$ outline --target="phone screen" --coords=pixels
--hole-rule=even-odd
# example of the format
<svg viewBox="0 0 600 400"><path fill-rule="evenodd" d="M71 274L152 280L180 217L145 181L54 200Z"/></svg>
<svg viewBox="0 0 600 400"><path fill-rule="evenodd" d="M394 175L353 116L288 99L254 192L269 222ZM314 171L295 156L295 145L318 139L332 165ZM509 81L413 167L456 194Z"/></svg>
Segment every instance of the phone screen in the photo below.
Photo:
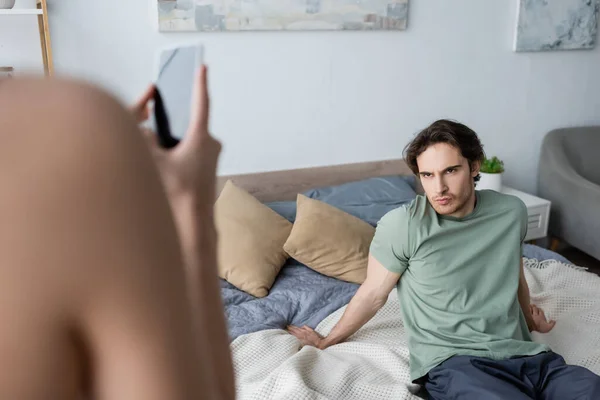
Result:
<svg viewBox="0 0 600 400"><path fill-rule="evenodd" d="M202 47L197 44L183 45L158 51L155 85L160 93L164 110L168 119L169 130L172 137L180 140L184 137L189 125L193 90L196 71L202 63ZM159 131L155 117L154 122L154 131Z"/></svg>

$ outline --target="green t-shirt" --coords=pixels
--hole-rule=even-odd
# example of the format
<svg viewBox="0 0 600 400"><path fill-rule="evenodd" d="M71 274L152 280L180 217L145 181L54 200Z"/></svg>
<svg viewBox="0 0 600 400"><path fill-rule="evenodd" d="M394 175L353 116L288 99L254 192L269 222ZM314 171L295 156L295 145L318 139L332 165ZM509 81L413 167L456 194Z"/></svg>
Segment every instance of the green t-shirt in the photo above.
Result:
<svg viewBox="0 0 600 400"><path fill-rule="evenodd" d="M468 215L461 218L438 215L425 196L419 195L413 202L387 213L379 222L370 249L372 255L387 269L402 275L397 285L398 296L408 340L411 379L415 381L427 374L429 370L454 355L467 355L499 359L536 354L549 350L548 346L533 342L518 300L518 292L522 246L527 230L527 208L517 197L488 190L477 190L475 209Z"/></svg>

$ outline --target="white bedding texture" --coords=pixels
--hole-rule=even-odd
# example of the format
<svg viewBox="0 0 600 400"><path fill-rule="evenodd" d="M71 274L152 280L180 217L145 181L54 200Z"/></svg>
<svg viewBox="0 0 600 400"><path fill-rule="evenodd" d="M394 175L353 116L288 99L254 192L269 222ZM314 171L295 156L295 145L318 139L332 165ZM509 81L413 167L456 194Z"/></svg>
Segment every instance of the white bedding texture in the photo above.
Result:
<svg viewBox="0 0 600 400"><path fill-rule="evenodd" d="M298 340L284 330L272 329L240 336L231 343L239 399L254 399L258 400L275 399L297 400L304 399L420 399L420 387L410 382L408 363L409 356L396 289L390 295L386 304L372 319L347 341L323 350L308 346L301 348ZM556 327L547 334L533 333L533 340L549 344L553 351L563 356L567 363L585 367L600 375L600 277L581 268L555 260L540 261L523 257L526 277L530 288L531 301L544 309L548 318L557 320ZM344 313L344 306L332 314L320 323L316 330L323 335L327 335Z"/></svg>

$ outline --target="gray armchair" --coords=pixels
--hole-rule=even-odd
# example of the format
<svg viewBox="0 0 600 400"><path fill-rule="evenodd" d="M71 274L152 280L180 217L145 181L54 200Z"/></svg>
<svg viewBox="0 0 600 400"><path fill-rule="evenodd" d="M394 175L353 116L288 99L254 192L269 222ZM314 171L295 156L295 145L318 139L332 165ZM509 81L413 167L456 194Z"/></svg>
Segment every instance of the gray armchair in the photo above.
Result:
<svg viewBox="0 0 600 400"><path fill-rule="evenodd" d="M540 196L551 201L551 211L549 223L549 234L600 260L600 125L591 127L566 128L550 131L543 139L539 163L538 182L538 192Z"/></svg>

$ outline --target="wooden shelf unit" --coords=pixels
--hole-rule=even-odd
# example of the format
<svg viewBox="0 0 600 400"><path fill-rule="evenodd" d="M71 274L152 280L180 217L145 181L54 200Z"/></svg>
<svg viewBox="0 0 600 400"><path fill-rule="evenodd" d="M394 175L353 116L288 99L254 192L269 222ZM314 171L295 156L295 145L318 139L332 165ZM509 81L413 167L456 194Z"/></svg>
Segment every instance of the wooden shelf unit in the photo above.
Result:
<svg viewBox="0 0 600 400"><path fill-rule="evenodd" d="M54 73L51 43L47 7L47 0L36 0L36 9L4 9L0 10L0 17L5 16L25 16L29 15L33 16L37 16L42 54L42 58L44 66L45 75L52 76Z"/></svg>

